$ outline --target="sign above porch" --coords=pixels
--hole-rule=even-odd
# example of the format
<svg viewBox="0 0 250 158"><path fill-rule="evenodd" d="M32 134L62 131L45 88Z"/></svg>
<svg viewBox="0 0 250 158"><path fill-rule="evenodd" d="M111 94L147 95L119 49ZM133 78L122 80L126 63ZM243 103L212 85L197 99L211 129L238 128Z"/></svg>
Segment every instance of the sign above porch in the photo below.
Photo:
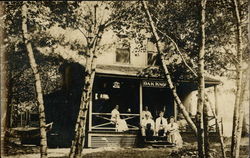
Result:
<svg viewBox="0 0 250 158"><path fill-rule="evenodd" d="M158 81L146 80L142 80L142 86L145 87L160 88L166 88L167 86L167 85L166 81Z"/></svg>

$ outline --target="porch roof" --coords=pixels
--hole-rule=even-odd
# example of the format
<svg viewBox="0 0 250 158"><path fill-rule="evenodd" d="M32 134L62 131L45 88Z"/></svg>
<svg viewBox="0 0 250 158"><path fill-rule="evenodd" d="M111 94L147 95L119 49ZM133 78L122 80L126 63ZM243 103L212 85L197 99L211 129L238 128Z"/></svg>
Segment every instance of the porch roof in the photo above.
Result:
<svg viewBox="0 0 250 158"><path fill-rule="evenodd" d="M165 78L159 74L161 73L159 72L152 72L155 74L151 75L147 74L143 74L143 72L144 70L150 68L141 67L125 66L107 65L97 65L96 72L98 77L99 76L104 76L121 77L125 78L144 79L162 80ZM223 83L219 80L211 77L205 76L205 83L208 85L217 85ZM183 77L183 76L177 79L179 81L177 82L186 83L192 83L196 82L189 74L189 77ZM154 69L151 71L159 71L159 67L150 67Z"/></svg>
<svg viewBox="0 0 250 158"><path fill-rule="evenodd" d="M106 65L97 65L96 72L96 73L101 74L119 75L121 75L135 77L139 77L139 73L145 68L143 67L138 67L126 66L122 66Z"/></svg>

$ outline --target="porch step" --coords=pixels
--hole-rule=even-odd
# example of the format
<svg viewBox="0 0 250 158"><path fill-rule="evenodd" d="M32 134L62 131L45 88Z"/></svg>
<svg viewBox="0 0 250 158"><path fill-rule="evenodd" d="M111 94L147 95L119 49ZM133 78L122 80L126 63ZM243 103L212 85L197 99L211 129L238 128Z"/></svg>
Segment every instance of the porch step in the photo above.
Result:
<svg viewBox="0 0 250 158"><path fill-rule="evenodd" d="M159 136L154 136L150 138L143 137L143 139L142 137L143 141L144 147L157 147L155 148L162 147L174 147L174 144L171 143L167 141L167 137Z"/></svg>
<svg viewBox="0 0 250 158"><path fill-rule="evenodd" d="M157 148L161 148L172 147L176 147L173 145L161 145L155 144L153 145L152 146L152 147Z"/></svg>

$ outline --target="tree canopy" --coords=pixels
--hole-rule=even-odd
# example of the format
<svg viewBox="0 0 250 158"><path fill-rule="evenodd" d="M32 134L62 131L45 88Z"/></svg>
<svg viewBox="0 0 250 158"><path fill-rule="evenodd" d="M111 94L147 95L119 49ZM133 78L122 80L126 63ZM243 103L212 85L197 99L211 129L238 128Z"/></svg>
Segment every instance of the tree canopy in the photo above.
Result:
<svg viewBox="0 0 250 158"><path fill-rule="evenodd" d="M179 56L173 42L169 39L170 38L176 43L184 57L186 58L187 62L193 69L197 70L197 64L198 44L200 42L199 35L199 18L198 9L199 1L192 1L178 0L176 1L159 1L149 2L148 6L161 38L161 42L165 44L165 52L168 59L176 55ZM207 74L214 75L218 75L222 76L226 75L230 76L232 72L227 70L234 67L236 51L235 32L235 27L232 9L232 2L228 1L208 1L206 11L207 16L206 25L206 34L207 38L206 43L205 68ZM146 24L145 17L140 4L141 3L131 2L138 7L128 9L127 16L126 16L120 20L114 28L119 32L127 30L127 33L132 34L144 29L150 33L149 29ZM241 4L241 13L244 43L244 50L245 62L249 61L249 56L247 52L247 1ZM183 63L179 63L175 60L170 64L177 66L176 69L184 67ZM124 8L118 10L113 14L121 14L125 12ZM126 4L118 3L114 6L118 8ZM166 38L166 35L170 37Z"/></svg>

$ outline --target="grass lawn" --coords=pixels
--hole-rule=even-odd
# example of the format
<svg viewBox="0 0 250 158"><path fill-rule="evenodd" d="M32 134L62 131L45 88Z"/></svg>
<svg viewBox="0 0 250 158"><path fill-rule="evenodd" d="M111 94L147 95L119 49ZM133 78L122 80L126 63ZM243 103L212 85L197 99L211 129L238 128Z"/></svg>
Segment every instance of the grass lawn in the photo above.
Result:
<svg viewBox="0 0 250 158"><path fill-rule="evenodd" d="M183 148L179 149L171 147L165 148L106 148L88 149L84 149L83 154L83 158L169 158L192 158L196 157L197 153L196 148L196 143L185 143ZM12 158L39 158L39 147L35 146L21 146L12 144L7 150L6 155L1 157ZM48 149L48 158L66 158L69 152L69 148L65 149ZM249 158L249 149L248 138L244 138L242 142L243 143L241 147L240 154L240 158ZM211 143L211 151L213 158L221 158L220 144L216 143ZM227 156L229 156L230 145L227 141L226 152Z"/></svg>

